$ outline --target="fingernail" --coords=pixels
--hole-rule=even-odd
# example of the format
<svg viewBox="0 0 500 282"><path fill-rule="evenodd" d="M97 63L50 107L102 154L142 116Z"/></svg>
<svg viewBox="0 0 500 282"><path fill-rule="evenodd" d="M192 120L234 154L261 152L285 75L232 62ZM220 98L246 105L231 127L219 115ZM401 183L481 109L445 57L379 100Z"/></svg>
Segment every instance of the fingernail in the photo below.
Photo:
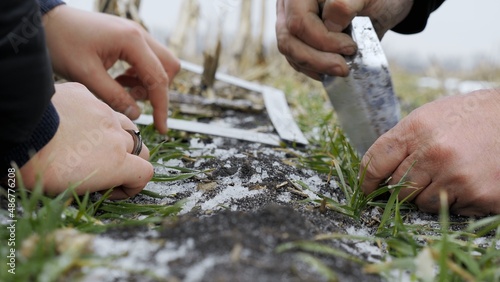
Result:
<svg viewBox="0 0 500 282"><path fill-rule="evenodd" d="M333 76L341 76L343 77L348 75L348 71L346 72L343 67L339 66L335 66L337 67L334 67L333 71L335 75Z"/></svg>
<svg viewBox="0 0 500 282"><path fill-rule="evenodd" d="M131 106L130 106L124 111L124 115L125 115L131 119L135 119L139 117L140 115L140 111L137 107Z"/></svg>
<svg viewBox="0 0 500 282"><path fill-rule="evenodd" d="M349 55L354 55L356 51L356 47L350 46L342 48L341 53L341 54L351 56Z"/></svg>
<svg viewBox="0 0 500 282"><path fill-rule="evenodd" d="M330 20L326 20L324 23L328 30L332 32L342 32L342 26L339 26L341 25L335 23Z"/></svg>

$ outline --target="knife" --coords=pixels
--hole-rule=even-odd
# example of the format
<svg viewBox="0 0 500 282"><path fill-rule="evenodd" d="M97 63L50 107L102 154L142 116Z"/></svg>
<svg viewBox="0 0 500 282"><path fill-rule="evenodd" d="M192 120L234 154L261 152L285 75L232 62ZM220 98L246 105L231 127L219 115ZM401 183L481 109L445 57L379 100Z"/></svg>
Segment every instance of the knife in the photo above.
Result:
<svg viewBox="0 0 500 282"><path fill-rule="evenodd" d="M350 28L346 31L358 45L358 50L356 54L345 58L350 68L350 73L346 78L323 75L322 82L338 118L339 123L347 137L360 156L364 154L377 138L397 124L400 118L400 108L398 100L394 92L387 60L377 35L369 17L355 17L352 22Z"/></svg>

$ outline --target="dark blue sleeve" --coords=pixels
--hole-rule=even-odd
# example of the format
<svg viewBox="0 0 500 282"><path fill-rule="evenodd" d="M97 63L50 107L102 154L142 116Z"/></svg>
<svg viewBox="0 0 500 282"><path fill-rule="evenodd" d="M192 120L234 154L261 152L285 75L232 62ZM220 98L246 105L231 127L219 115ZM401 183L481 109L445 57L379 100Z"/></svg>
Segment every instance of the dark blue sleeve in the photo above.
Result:
<svg viewBox="0 0 500 282"><path fill-rule="evenodd" d="M46 145L53 137L58 127L59 121L57 113L51 102L51 98L55 91L50 61L45 42L45 35L41 19L40 8L35 0L0 0L0 7L0 130L0 178L6 174L11 162L15 162L20 167L28 161L32 153L36 152Z"/></svg>
<svg viewBox="0 0 500 282"><path fill-rule="evenodd" d="M37 0L37 3L38 1L40 7L40 11L44 14L46 13L57 6L64 4L66 4L62 1L58 0Z"/></svg>
<svg viewBox="0 0 500 282"><path fill-rule="evenodd" d="M414 0L412 8L407 17L400 23L391 30L403 34L411 34L418 33L424 30L427 24L428 19L431 13L438 9L445 0Z"/></svg>

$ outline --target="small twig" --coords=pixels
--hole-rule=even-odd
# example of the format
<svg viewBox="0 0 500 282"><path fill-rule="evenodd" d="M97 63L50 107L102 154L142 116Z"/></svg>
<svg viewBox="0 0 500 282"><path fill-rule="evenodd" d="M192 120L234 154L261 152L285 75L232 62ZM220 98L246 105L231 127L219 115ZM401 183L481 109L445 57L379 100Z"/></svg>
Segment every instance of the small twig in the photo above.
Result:
<svg viewBox="0 0 500 282"><path fill-rule="evenodd" d="M261 111L264 109L263 105L260 105L251 101L241 99L233 100L222 98L212 97L214 98L208 98L200 96L188 94L181 94L175 91L170 90L169 93L169 97L170 103L185 104L195 105L202 106L211 106L218 107L224 109L230 109L242 111Z"/></svg>
<svg viewBox="0 0 500 282"><path fill-rule="evenodd" d="M300 196L306 198L310 198L308 197L310 196L305 193L296 189L289 187L288 186L287 190L292 193Z"/></svg>

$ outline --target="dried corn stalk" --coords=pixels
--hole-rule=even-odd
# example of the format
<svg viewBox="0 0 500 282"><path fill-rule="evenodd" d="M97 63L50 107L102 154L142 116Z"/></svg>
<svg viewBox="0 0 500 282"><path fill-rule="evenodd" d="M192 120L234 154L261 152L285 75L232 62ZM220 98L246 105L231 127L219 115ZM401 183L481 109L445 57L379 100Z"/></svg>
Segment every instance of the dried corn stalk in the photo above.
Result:
<svg viewBox="0 0 500 282"><path fill-rule="evenodd" d="M176 55L180 57L194 55L185 50L195 46L195 43L193 39L193 35L195 37L197 33L198 23L198 19L200 14L200 10L199 5L197 0L185 0L181 6L180 15L178 23L171 36L169 40L169 47Z"/></svg>
<svg viewBox="0 0 500 282"><path fill-rule="evenodd" d="M125 18L130 19L140 24L145 28L146 28L142 20L139 15L139 11L141 0L96 0L95 5L95 10L105 13L116 15Z"/></svg>

